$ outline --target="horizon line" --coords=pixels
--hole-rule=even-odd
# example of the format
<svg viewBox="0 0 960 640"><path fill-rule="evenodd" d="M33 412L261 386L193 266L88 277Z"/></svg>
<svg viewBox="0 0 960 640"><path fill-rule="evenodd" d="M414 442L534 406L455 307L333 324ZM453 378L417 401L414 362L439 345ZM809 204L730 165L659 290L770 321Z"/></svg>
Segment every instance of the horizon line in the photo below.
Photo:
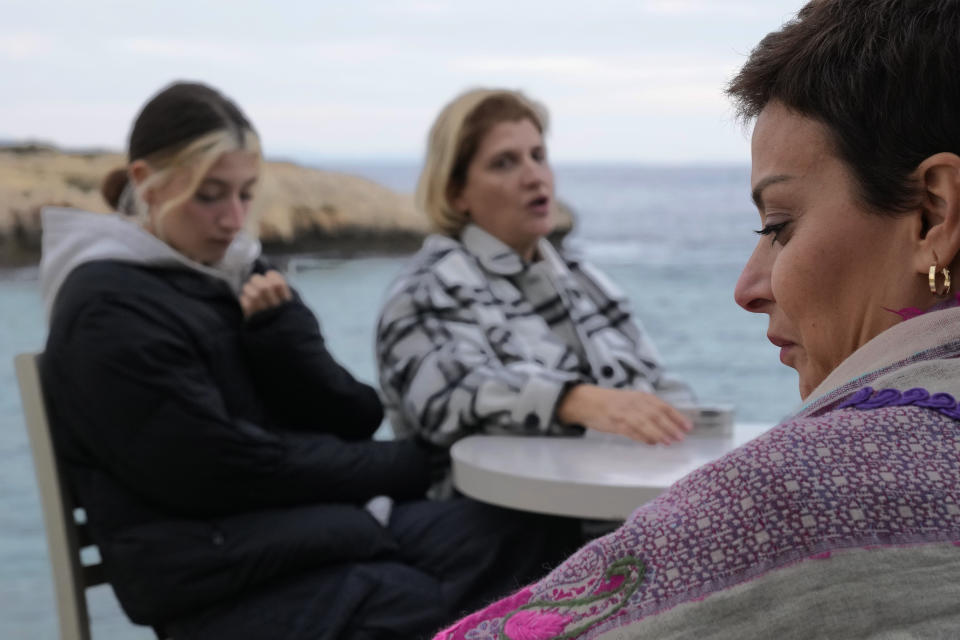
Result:
<svg viewBox="0 0 960 640"><path fill-rule="evenodd" d="M625 166L659 168L740 168L749 166L749 159L740 160L728 159L687 159L659 160L636 158L588 156L582 157L561 156L550 161L556 167L597 166ZM288 162L314 167L318 164L361 165L389 164L394 165L420 165L423 161L422 155L415 155L388 153L363 155L349 154L332 154L290 150L281 150L264 154L265 160L275 162ZM0 151L31 147L44 148L67 154L79 154L106 153L123 154L122 150L106 146L89 145L79 146L70 146L36 138L17 139L0 137Z"/></svg>

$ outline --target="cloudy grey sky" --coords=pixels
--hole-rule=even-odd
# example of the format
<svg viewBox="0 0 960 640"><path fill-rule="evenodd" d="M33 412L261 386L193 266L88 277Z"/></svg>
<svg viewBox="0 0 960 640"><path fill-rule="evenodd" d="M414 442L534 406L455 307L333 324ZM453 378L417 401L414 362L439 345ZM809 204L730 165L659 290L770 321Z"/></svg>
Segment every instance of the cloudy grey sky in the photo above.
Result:
<svg viewBox="0 0 960 640"><path fill-rule="evenodd" d="M162 85L179 77L211 82L241 104L261 133L268 155L305 158L414 159L422 155L427 127L442 104L462 89L482 84L520 88L544 102L551 111L550 153L556 161L626 161L650 163L747 163L749 134L735 122L722 88L762 36L793 16L803 0L436 0L205 0L156 2L120 0L0 0L0 139L40 139L71 147L122 147L132 119L145 99Z"/></svg>

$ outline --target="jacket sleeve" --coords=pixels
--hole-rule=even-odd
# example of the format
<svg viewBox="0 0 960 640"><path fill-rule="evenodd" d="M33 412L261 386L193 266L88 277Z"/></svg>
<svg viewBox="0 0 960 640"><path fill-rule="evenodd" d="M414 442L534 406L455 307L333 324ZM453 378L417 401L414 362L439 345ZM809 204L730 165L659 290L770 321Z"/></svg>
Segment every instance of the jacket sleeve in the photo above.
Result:
<svg viewBox="0 0 960 640"><path fill-rule="evenodd" d="M294 292L294 299L277 307L255 314L246 321L242 335L243 350L257 384L279 423L288 428L300 430L321 430L349 440L367 439L376 431L383 419L383 408L377 392L371 387L358 381L334 359L326 348L317 319Z"/></svg>
<svg viewBox="0 0 960 640"><path fill-rule="evenodd" d="M696 403L696 396L691 386L685 381L666 372L657 348L650 338L640 322L632 313L624 300L618 304L619 319L613 326L629 340L638 360L647 364L654 363L650 380L639 376L635 379L633 388L651 392L669 404L676 406L691 405Z"/></svg>
<svg viewBox="0 0 960 640"><path fill-rule="evenodd" d="M562 370L559 365L575 355L560 344L553 362L536 361L518 351L501 360L491 347L491 343L500 343L502 353L512 341L502 325L485 328L480 321L458 309L458 304L433 278L432 274L426 273L404 285L395 287L385 306L378 324L377 351L381 388L388 403L388 408L405 426L438 445L447 445L468 434L477 432L529 434L558 433L579 433L581 428L560 424L556 418L556 406L567 388L582 381L578 375Z"/></svg>
<svg viewBox="0 0 960 640"><path fill-rule="evenodd" d="M631 359L639 365L634 370L631 388L653 393L668 403L675 405L689 405L695 403L695 395L691 387L684 381L665 372L662 359L655 345L630 307L629 301L621 289L608 279L604 273L589 263L578 261L571 267L578 276L579 286L594 302L610 328L621 336L615 342L624 344L629 352L623 359ZM613 357L614 362L622 358Z"/></svg>
<svg viewBox="0 0 960 640"><path fill-rule="evenodd" d="M50 400L62 428L69 429L88 454L134 492L159 505L187 515L235 512L255 508L316 502L361 502L380 494L404 498L422 495L429 482L427 456L412 442L345 442L333 435L302 432L276 432L229 415L220 392L197 353L192 337L164 318L164 309L150 301L133 304L129 299L116 298L91 302L72 320L70 336L44 355L44 368Z"/></svg>

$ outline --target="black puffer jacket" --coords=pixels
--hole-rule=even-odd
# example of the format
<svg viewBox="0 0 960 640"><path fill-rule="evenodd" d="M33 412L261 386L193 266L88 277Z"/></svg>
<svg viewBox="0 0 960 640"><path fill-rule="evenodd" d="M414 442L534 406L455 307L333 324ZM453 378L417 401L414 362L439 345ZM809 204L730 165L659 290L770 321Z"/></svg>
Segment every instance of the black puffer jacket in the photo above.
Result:
<svg viewBox="0 0 960 640"><path fill-rule="evenodd" d="M421 496L429 481L425 453L412 442L374 442L369 439L383 418L376 391L352 378L326 351L315 317L298 299L245 320L235 295L220 281L188 269L167 269L100 260L82 265L71 273L56 298L42 372L56 443L100 549L109 578L125 611L134 622L159 625L236 595L262 583L336 561L364 560L392 552L396 543L361 505L376 494L405 498Z"/></svg>

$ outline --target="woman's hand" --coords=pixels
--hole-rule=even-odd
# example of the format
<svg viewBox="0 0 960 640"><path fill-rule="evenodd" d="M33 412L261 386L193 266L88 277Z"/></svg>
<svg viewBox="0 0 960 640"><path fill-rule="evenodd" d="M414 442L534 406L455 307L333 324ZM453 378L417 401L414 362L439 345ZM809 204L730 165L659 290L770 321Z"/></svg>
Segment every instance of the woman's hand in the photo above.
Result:
<svg viewBox="0 0 960 640"><path fill-rule="evenodd" d="M254 274L244 285L240 295L240 303L243 311L244 317L248 318L254 314L280 305L292 299L292 293L283 276L277 270L271 270L263 274Z"/></svg>
<svg viewBox="0 0 960 640"><path fill-rule="evenodd" d="M563 398L557 410L557 416L561 422L577 424L598 431L622 435L649 444L669 444L682 440L692 427L691 422L674 408L653 394L635 390L608 389L582 383L570 389Z"/></svg>

